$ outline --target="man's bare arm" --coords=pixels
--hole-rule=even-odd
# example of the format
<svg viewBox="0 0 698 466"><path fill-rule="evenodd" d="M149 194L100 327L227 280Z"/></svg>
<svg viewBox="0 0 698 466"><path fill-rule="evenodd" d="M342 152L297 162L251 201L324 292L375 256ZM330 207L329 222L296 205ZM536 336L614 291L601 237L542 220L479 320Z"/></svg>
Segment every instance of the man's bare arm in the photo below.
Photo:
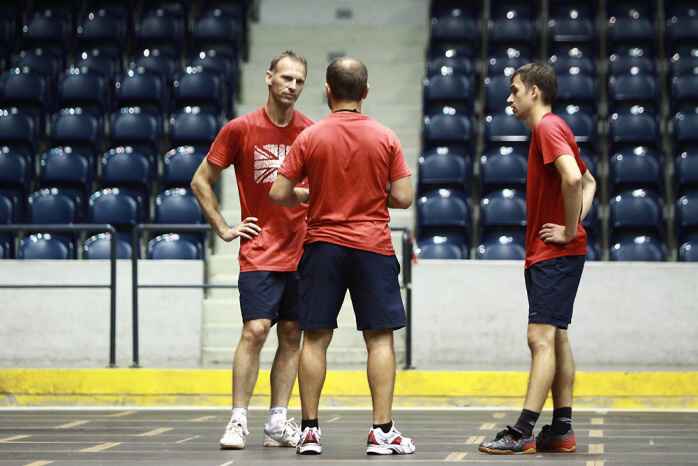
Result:
<svg viewBox="0 0 698 466"><path fill-rule="evenodd" d="M273 202L288 207L295 207L303 202L307 202L309 195L309 191L305 188L296 188L297 182L289 179L279 173L271 188L269 195Z"/></svg>
<svg viewBox="0 0 698 466"><path fill-rule="evenodd" d="M550 223L544 224L539 233L540 238L547 243L566 244L573 240L576 236L577 229L582 211L582 176L574 156L564 154L558 157L554 163L561 177L561 189L565 212L565 225L558 225Z"/></svg>
<svg viewBox="0 0 698 466"><path fill-rule="evenodd" d="M412 186L411 177L407 176L394 181L390 185L388 193L388 208L406 209L410 207L414 198L414 191Z"/></svg>
<svg viewBox="0 0 698 466"><path fill-rule="evenodd" d="M596 190L596 182L591 172L587 169L582 176L582 206L581 219L584 220L591 209Z"/></svg>

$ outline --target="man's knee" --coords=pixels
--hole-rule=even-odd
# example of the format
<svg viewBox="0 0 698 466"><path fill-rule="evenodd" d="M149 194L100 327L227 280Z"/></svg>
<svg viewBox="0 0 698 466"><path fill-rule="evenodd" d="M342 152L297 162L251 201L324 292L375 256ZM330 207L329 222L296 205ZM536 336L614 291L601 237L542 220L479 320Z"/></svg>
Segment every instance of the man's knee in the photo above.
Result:
<svg viewBox="0 0 698 466"><path fill-rule="evenodd" d="M297 321L281 321L277 323L278 329L278 334L279 346L289 350L298 350L300 346L302 332L301 331Z"/></svg>
<svg viewBox="0 0 698 466"><path fill-rule="evenodd" d="M266 340L269 331L271 327L271 321L264 319L257 320L253 320L245 322L242 333L241 341L254 348L261 348Z"/></svg>
<svg viewBox="0 0 698 466"><path fill-rule="evenodd" d="M389 329L387 330L366 330L363 332L366 345L368 352L379 350L393 350L393 331Z"/></svg>
<svg viewBox="0 0 698 466"><path fill-rule="evenodd" d="M533 354L548 351L554 351L555 347L556 333L556 329L550 326L537 324L538 325L529 325L527 334L528 346Z"/></svg>

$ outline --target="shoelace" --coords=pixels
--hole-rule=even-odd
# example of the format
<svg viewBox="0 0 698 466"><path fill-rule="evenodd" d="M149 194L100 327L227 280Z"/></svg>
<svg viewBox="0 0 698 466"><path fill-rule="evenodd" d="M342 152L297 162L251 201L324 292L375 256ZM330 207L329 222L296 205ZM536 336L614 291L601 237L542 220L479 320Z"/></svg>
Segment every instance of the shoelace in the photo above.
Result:
<svg viewBox="0 0 698 466"><path fill-rule="evenodd" d="M284 423L282 431L282 436L285 437L289 436L290 437L296 436L300 434L300 426L294 422L294 418L288 418Z"/></svg>
<svg viewBox="0 0 698 466"><path fill-rule="evenodd" d="M226 432L234 431L235 430L239 430L242 434L247 435L249 435L249 431L240 423L238 422L230 421L226 427Z"/></svg>

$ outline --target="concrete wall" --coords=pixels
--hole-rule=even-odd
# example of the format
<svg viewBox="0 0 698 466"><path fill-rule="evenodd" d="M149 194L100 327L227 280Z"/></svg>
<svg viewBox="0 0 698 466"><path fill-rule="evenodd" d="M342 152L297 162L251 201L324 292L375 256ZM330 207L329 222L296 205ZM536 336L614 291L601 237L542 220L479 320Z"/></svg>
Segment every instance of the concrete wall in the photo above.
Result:
<svg viewBox="0 0 698 466"><path fill-rule="evenodd" d="M674 263L587 263L580 287L569 332L579 369L645 369L698 368L698 265ZM526 342L526 331L528 307L523 274L523 264L519 262L421 261L413 268L413 337L414 365L418 368L505 369L526 370L529 365L529 354Z"/></svg>
<svg viewBox="0 0 698 466"><path fill-rule="evenodd" d="M110 295L108 289L0 289L0 367L103 367L108 364ZM141 364L147 367L197 367L201 359L201 328L203 295L201 289L141 289L139 293L140 348ZM0 264L0 284L61 283L100 284L109 283L109 261L18 261L2 260ZM117 363L121 368L130 365L132 352L131 321L131 269L129 261L117 261ZM140 284L171 283L202 283L203 261L139 261Z"/></svg>

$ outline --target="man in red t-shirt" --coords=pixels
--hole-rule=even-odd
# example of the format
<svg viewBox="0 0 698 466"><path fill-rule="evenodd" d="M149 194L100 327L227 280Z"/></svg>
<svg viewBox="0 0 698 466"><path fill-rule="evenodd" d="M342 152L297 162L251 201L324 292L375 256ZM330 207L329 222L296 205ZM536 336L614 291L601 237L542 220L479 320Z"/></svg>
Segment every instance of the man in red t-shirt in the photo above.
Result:
<svg viewBox="0 0 698 466"><path fill-rule="evenodd" d="M286 209L271 203L268 192L286 155L297 136L313 122L293 108L302 91L308 70L304 58L288 50L273 59L266 74L268 97L266 105L251 113L234 119L221 129L193 178L192 188L208 220L219 237L227 242L240 238L240 273L238 283L243 323L242 333L234 356L233 369L233 413L219 444L224 449L242 449L246 446L247 428L247 410L258 375L260 351L272 326L277 323L278 347L271 371L271 405L268 421L265 425L265 446L295 447L300 435L299 426L286 417L288 402L297 372L300 349L301 332L298 323L298 281L296 270L302 253L306 212L303 206ZM229 226L219 211L219 205L213 188L223 169L233 165L240 197L242 223L234 227ZM294 193L300 201L305 201L308 195L307 188L295 188Z"/></svg>
<svg viewBox="0 0 698 466"><path fill-rule="evenodd" d="M531 129L527 179L527 216L525 278L529 304L528 343L532 358L527 394L523 409L516 424L502 431L491 441L483 442L479 448L482 452L496 454L534 453L538 451L571 452L576 451L576 440L572 427L572 398L575 367L567 332L571 320L573 305L583 270L588 238L581 222L591 208L595 192L595 180L581 159L574 135L564 120L551 112L557 89L555 72L549 65L527 64L518 69L511 77L511 93L507 100L515 115ZM537 437L533 438L533 429L551 389L554 405L552 425L545 425Z"/></svg>
<svg viewBox="0 0 698 466"><path fill-rule="evenodd" d="M297 204L294 186L307 176L310 190L307 232L303 257L300 266L300 323L304 333L299 376L302 410L302 436L296 450L300 454L321 454L318 406L326 370L326 352L337 324L337 316L348 288L352 300L358 329L363 332L368 352L368 377L373 403L373 428L369 431L367 454L409 454L415 451L412 440L401 435L392 423L392 402L395 377L395 360L393 332L406 324L398 279L399 266L391 244L388 207L408 208L414 199L409 173L399 141L393 132L361 113L362 103L368 92L366 67L356 59L344 57L333 61L327 68L325 90L332 113L299 136L286 159L270 192L272 199L289 207Z"/></svg>

